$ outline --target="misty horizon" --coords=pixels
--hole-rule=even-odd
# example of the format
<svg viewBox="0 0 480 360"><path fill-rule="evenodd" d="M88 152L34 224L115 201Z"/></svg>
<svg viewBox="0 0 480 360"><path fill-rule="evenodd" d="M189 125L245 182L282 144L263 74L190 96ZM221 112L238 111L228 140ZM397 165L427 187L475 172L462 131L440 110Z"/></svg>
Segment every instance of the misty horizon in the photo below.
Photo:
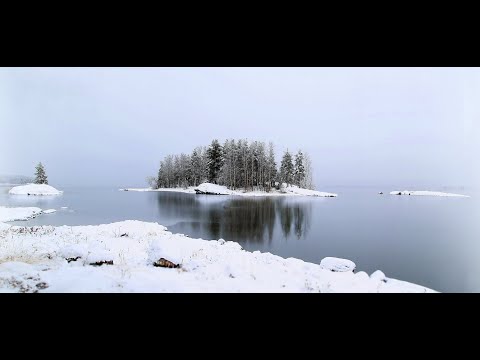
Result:
<svg viewBox="0 0 480 360"><path fill-rule="evenodd" d="M275 143L277 165L286 148L293 154L300 149L309 153L313 166L314 181L318 190L323 186L411 186L424 187L461 186L470 187L476 184L478 173L474 155L478 152L478 130L480 74L477 68L164 68L1 68L0 73L0 115L2 139L0 143L0 175L33 176L36 164L41 161L45 166L50 183L60 186L146 186L145 177L157 175L160 162L167 154L190 153L197 146L208 146L213 139L246 139Z"/></svg>

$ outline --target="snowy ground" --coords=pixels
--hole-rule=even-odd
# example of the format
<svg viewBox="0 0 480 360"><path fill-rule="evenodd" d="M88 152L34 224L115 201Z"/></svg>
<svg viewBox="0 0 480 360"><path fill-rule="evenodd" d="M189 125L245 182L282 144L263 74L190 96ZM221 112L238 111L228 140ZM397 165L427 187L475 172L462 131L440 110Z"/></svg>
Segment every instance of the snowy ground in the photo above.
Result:
<svg viewBox="0 0 480 360"><path fill-rule="evenodd" d="M221 240L207 241L169 232L165 227L158 224L130 220L111 224L94 226L29 227L11 226L0 222L0 292L434 292L424 287L386 277L380 270L370 275L361 271L354 274L355 263L345 259L327 258L319 265L292 258L285 259L268 253L244 251L238 243ZM20 217L18 208L0 208L3 212L2 220ZM163 258L180 267L176 268L155 267L153 264ZM25 210L25 217L34 210Z"/></svg>
<svg viewBox="0 0 480 360"><path fill-rule="evenodd" d="M410 191L408 190L398 191L399 190L390 192L390 195L402 195L423 196L431 196L450 197L470 197L466 195L449 193L434 191Z"/></svg>
<svg viewBox="0 0 480 360"><path fill-rule="evenodd" d="M14 195L61 195L64 191L60 191L49 185L41 184L29 184L27 185L17 186L10 189L9 194Z"/></svg>
<svg viewBox="0 0 480 360"><path fill-rule="evenodd" d="M204 183L196 187L188 187L187 189L181 188L161 188L157 189L147 188L133 188L119 189L122 191L137 191L142 192L146 191L175 192L189 193L196 194L195 188L203 192L214 193L220 195L230 195L251 197L268 196L305 196L328 197L336 197L337 194L304 189L294 186L284 187L279 191L274 189L270 192L258 191L251 191L231 190L224 186L207 183Z"/></svg>

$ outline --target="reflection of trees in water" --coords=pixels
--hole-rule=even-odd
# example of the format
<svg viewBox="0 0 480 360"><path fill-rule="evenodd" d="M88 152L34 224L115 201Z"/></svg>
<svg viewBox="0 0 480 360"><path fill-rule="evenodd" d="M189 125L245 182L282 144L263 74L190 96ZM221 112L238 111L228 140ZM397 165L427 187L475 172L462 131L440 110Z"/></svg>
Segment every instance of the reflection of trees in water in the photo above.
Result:
<svg viewBox="0 0 480 360"><path fill-rule="evenodd" d="M199 199L196 196L188 194L183 194L171 192L158 192L156 199L158 206L159 211L162 217L190 217L199 218L201 215L201 208Z"/></svg>
<svg viewBox="0 0 480 360"><path fill-rule="evenodd" d="M310 227L311 209L311 200L288 199L280 198L277 203L281 226L284 237L288 240L293 226L294 233L298 239L299 239L306 235Z"/></svg>
<svg viewBox="0 0 480 360"><path fill-rule="evenodd" d="M268 239L268 244L272 241L278 213L280 220L280 227L286 240L293 234L299 239L305 236L310 227L311 209L311 199L274 198L264 197L248 199L244 198L234 198L219 196L209 196L191 195L165 192L158 195L158 202L159 210L162 216L175 218L176 222L182 221L182 228L186 229L187 223L192 236L197 237L203 236L212 239L224 238L228 240L243 242L253 242L262 243Z"/></svg>
<svg viewBox="0 0 480 360"><path fill-rule="evenodd" d="M223 236L227 238L230 237L232 240L241 241L264 242L267 233L269 242L272 240L276 217L275 214L275 205L271 198L261 198L259 199L234 199L229 201L225 206L224 217L222 232Z"/></svg>

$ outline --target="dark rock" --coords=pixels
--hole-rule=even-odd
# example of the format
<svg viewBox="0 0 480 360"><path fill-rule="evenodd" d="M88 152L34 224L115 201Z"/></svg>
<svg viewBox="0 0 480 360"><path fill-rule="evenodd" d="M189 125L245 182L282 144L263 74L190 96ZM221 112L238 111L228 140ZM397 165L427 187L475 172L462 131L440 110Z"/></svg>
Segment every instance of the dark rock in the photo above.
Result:
<svg viewBox="0 0 480 360"><path fill-rule="evenodd" d="M152 264L156 267L178 268L180 267L180 264L176 264L164 258L160 258L160 259Z"/></svg>
<svg viewBox="0 0 480 360"><path fill-rule="evenodd" d="M196 194L209 195L224 195L226 194L222 194L209 192L202 191L198 189L194 189L194 192L195 190Z"/></svg>
<svg viewBox="0 0 480 360"><path fill-rule="evenodd" d="M128 235L129 234L125 233L121 235L119 236L121 237L128 237Z"/></svg>
<svg viewBox="0 0 480 360"><path fill-rule="evenodd" d="M37 283L36 286L37 288L41 290L45 289L49 287L47 283L43 282L39 282L41 283Z"/></svg>
<svg viewBox="0 0 480 360"><path fill-rule="evenodd" d="M111 261L100 261L92 263L90 263L90 265L95 266L109 265L113 265L113 260L109 260Z"/></svg>
<svg viewBox="0 0 480 360"><path fill-rule="evenodd" d="M71 261L76 261L82 257L72 257L70 258L66 258L65 261L66 259L68 263L73 262Z"/></svg>

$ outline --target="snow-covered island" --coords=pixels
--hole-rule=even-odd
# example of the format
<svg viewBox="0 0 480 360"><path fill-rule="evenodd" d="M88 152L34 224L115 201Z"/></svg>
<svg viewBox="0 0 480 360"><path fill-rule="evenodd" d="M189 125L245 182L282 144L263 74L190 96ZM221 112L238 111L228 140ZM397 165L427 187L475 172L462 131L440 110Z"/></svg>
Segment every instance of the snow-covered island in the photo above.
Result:
<svg viewBox="0 0 480 360"><path fill-rule="evenodd" d="M143 192L147 191L168 192L177 192L193 194L222 195L228 195L252 197L267 196L303 196L326 197L337 197L337 194L300 188L294 185L288 186L284 184L277 190L273 188L270 192L260 191L253 191L231 190L224 186L208 183L203 183L198 186L192 186L185 188L160 188L156 189L150 188L130 188L118 189L121 191L134 191Z"/></svg>
<svg viewBox="0 0 480 360"><path fill-rule="evenodd" d="M381 270L369 275L362 271L355 273L355 264L347 259L326 258L319 264L310 263L294 258L284 258L267 253L245 251L238 243L222 240L206 240L190 238L182 234L173 234L160 224L132 220L97 226L46 226L24 227L0 223L0 292L422 292L435 292L422 286L385 277ZM18 208L0 207L1 221L21 217ZM31 216L33 210L25 210L24 216Z"/></svg>
<svg viewBox="0 0 480 360"><path fill-rule="evenodd" d="M429 196L450 197L470 197L467 195L458 194L442 192L434 191L411 191L407 190L399 191L398 190L390 192L390 195L402 195L423 196Z"/></svg>
<svg viewBox="0 0 480 360"><path fill-rule="evenodd" d="M14 195L60 195L64 192L46 184L26 184L28 185L17 186L10 189L9 194Z"/></svg>

